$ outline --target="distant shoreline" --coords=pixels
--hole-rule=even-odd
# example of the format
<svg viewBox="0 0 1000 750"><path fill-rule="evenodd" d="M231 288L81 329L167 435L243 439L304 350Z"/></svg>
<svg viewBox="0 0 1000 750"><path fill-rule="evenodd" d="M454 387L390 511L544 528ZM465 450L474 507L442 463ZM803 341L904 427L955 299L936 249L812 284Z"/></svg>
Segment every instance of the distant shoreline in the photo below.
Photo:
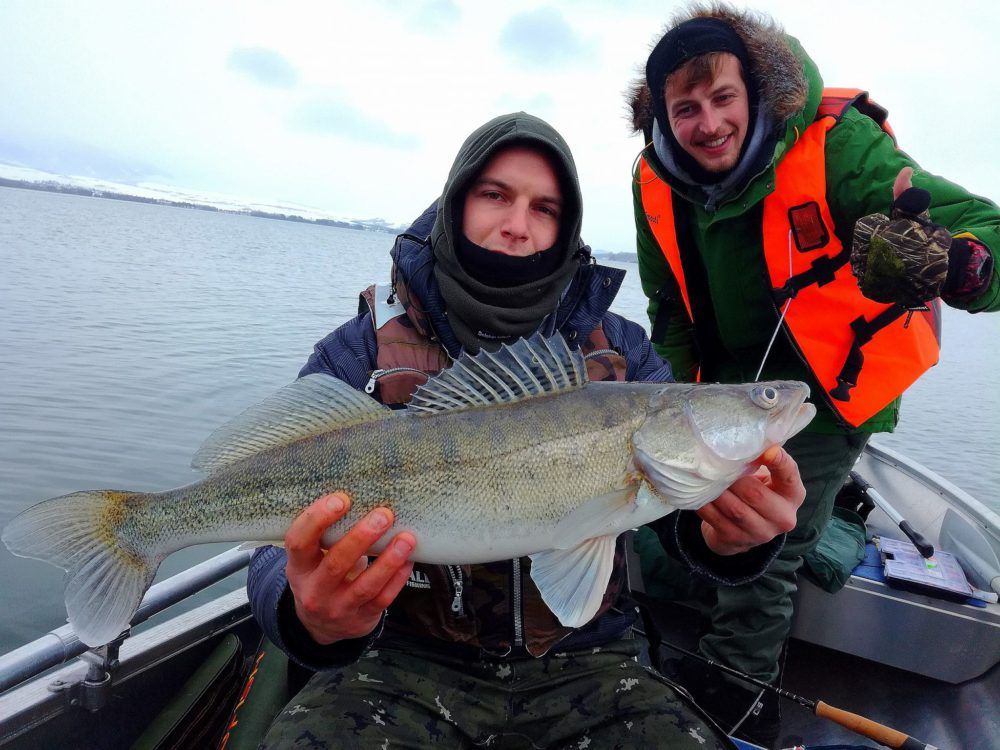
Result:
<svg viewBox="0 0 1000 750"><path fill-rule="evenodd" d="M608 260L616 262L631 263L637 263L637 256L635 252L616 252L594 251L594 257L603 260Z"/></svg>
<svg viewBox="0 0 1000 750"><path fill-rule="evenodd" d="M366 231L374 231L395 234L403 230L397 227L383 226L360 221L348 222L331 219L311 219L296 215L255 210L227 209L200 203L132 195L126 193L90 188L52 181L32 181L18 180L0 177L0 187L15 188L133 202L246 216Z"/></svg>

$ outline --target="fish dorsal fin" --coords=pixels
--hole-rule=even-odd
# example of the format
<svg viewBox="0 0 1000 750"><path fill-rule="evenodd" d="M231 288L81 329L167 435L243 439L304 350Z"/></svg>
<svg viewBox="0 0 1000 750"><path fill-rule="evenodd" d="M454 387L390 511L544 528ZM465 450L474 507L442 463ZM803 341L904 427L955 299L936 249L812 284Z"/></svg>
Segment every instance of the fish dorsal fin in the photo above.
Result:
<svg viewBox="0 0 1000 750"><path fill-rule="evenodd" d="M581 627L591 620L599 609L608 585L613 567L616 544L616 535L605 535L583 541L572 549L550 550L532 555L531 577L538 588L544 602L564 626L576 628Z"/></svg>
<svg viewBox="0 0 1000 750"><path fill-rule="evenodd" d="M408 405L409 410L433 413L450 410L471 408L516 401L578 388L587 382L586 365L580 350L571 350L563 337L559 335L546 338L539 333L528 339L521 339L494 352L482 350L474 356L464 352L451 367L435 376L418 389Z"/></svg>
<svg viewBox="0 0 1000 750"><path fill-rule="evenodd" d="M249 408L230 422L214 431L196 453L192 462L193 467L210 473L265 450L338 429L382 418L392 411L334 376L323 373L313 373L283 387L262 402Z"/></svg>

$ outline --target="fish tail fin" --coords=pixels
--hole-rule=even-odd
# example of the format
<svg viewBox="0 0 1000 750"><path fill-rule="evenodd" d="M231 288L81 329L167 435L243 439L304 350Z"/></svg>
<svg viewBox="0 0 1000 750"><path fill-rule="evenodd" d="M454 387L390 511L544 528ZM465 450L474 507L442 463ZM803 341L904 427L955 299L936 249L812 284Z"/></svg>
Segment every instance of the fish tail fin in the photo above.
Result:
<svg viewBox="0 0 1000 750"><path fill-rule="evenodd" d="M74 493L44 501L20 513L4 529L0 538L13 554L50 563L66 570L65 602L70 623L81 641L91 647L107 644L128 626L163 557L151 555L126 539L120 530L148 495L121 491L98 490Z"/></svg>

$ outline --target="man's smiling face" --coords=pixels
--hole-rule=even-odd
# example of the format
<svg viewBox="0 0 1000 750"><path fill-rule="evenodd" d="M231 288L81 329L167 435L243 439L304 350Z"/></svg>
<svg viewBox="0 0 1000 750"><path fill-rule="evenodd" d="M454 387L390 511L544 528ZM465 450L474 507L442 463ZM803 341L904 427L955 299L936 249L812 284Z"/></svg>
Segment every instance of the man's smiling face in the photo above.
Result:
<svg viewBox="0 0 1000 750"><path fill-rule="evenodd" d="M721 53L715 77L711 80L688 85L682 69L669 76L664 87L665 104L669 123L674 136L683 149L705 170L714 173L726 172L736 166L747 131L749 120L748 94L741 72L741 66L737 57L729 53Z"/></svg>

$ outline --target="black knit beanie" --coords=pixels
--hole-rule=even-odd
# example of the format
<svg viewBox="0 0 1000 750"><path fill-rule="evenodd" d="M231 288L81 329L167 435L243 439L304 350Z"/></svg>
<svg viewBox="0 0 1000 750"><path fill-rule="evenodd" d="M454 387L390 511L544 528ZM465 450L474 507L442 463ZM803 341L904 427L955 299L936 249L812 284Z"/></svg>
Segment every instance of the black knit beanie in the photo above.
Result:
<svg viewBox="0 0 1000 750"><path fill-rule="evenodd" d="M754 128L759 100L759 89L750 56L742 39L729 24L719 19L699 17L684 22L667 32L650 53L646 66L646 79L650 94L652 111L661 131L670 142L678 162L698 182L707 184L719 181L719 175L706 172L697 163L675 140L668 120L664 97L664 87L667 77L691 59L707 53L718 52L728 52L737 57L741 64L743 77L748 93L749 117L748 130L743 143L744 149L750 143Z"/></svg>
<svg viewBox="0 0 1000 750"><path fill-rule="evenodd" d="M683 23L670 30L656 45L648 58L646 68L646 79L651 94L653 111L662 131L667 132L669 128L663 94L666 78L690 59L710 52L729 52L740 60L749 95L755 99L757 86L749 86L754 77L749 54L743 41L730 25L716 18L694 18Z"/></svg>

